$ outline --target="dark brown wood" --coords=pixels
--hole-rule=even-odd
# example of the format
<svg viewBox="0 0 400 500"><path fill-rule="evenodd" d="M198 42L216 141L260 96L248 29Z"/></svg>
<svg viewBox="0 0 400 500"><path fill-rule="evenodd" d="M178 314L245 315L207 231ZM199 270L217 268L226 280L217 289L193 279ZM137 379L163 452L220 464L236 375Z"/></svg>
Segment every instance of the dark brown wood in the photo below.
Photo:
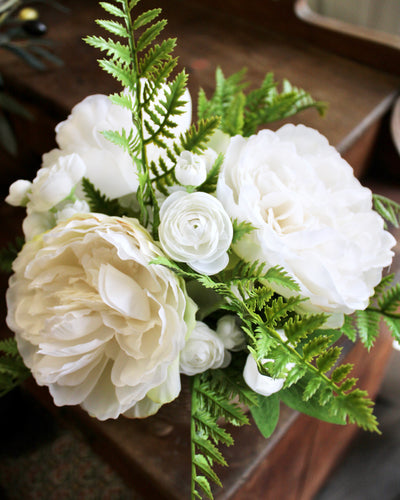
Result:
<svg viewBox="0 0 400 500"><path fill-rule="evenodd" d="M296 0L249 0L245 2L238 0L192 0L192 2L208 10L211 16L219 15L239 19L255 28L280 33L293 39L307 40L310 44L348 58L358 61L367 65L393 74L400 75L400 51L398 47L387 45L377 40L364 39L357 36L357 30L352 34L339 29L334 29L327 23L319 25L311 22L310 16L306 20L304 14L301 19L296 12Z"/></svg>

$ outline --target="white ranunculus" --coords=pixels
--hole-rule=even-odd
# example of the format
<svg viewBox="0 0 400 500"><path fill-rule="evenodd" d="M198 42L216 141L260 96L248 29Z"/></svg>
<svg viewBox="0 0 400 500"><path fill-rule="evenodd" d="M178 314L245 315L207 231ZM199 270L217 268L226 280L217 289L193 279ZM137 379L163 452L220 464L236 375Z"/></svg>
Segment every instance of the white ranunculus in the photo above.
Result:
<svg viewBox="0 0 400 500"><path fill-rule="evenodd" d="M188 193L180 191L172 194L165 200L161 207L159 232L160 242L166 254L176 261L185 262L197 272L209 275L217 273L226 267L229 259L227 251L231 244L233 233L232 224L221 203L211 195L201 192Z"/></svg>
<svg viewBox="0 0 400 500"><path fill-rule="evenodd" d="M280 265L300 284L302 296L310 298L304 305L305 310L331 313L340 317L366 307L375 287L380 281L383 268L391 263L395 240L384 228L383 220L372 208L372 197L369 189L362 187L348 164L320 133L304 126L286 125L276 132L265 130L247 139L237 136L232 138L221 171L217 188L217 196L232 219L250 222L256 229L242 238L235 246L235 250L244 260L265 262L268 267ZM284 289L276 289L283 294L289 293Z"/></svg>
<svg viewBox="0 0 400 500"><path fill-rule="evenodd" d="M186 342L180 356L180 373L191 376L203 372L209 369L214 369L227 366L230 363L231 357L229 352L225 351L223 342L216 333L203 322L197 321L194 328L191 333L189 338Z"/></svg>
<svg viewBox="0 0 400 500"><path fill-rule="evenodd" d="M182 282L169 269L148 263L161 253L145 229L134 219L125 219L96 214L76 216L60 223L50 231L26 243L13 265L13 272L7 293L8 314L6 323L15 333L20 353L39 385L48 386L56 405L80 405L92 415L101 420L117 417L121 414L144 417L156 411L159 406L176 398L180 390L179 371L179 354L184 346L185 338L194 324L195 306L187 296Z"/></svg>
<svg viewBox="0 0 400 500"><path fill-rule="evenodd" d="M274 378L264 375L259 372L258 367L256 362L251 354L249 354L246 361L243 373L244 380L249 387L257 393L267 397L281 390L285 382L285 378ZM265 359L261 361L265 363L273 360Z"/></svg>
<svg viewBox="0 0 400 500"><path fill-rule="evenodd" d="M4 199L7 203L13 206L25 206L29 200L28 194L30 193L32 187L32 183L27 180L17 180L10 186L9 191L9 195Z"/></svg>
<svg viewBox="0 0 400 500"><path fill-rule="evenodd" d="M217 321L216 332L223 343L226 349L233 351L238 351L243 349L246 345L245 336L243 331L238 324L238 320L236 316L230 315L229 314L223 316Z"/></svg>
<svg viewBox="0 0 400 500"><path fill-rule="evenodd" d="M58 158L57 162L50 167L42 168L38 170L36 177L33 181L29 195L28 211L33 212L44 212L52 208L70 195L72 190L79 183L86 172L86 167L79 155L73 153L68 155Z"/></svg>

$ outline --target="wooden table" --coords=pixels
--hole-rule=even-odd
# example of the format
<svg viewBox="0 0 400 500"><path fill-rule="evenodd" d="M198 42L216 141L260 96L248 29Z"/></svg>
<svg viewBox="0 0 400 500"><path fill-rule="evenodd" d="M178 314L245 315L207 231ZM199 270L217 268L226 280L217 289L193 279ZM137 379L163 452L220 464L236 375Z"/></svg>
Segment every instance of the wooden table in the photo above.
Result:
<svg viewBox="0 0 400 500"><path fill-rule="evenodd" d="M283 30L274 32L270 25L256 24L210 10L213 2L185 2L177 0L148 0L141 3L144 8L162 6L169 21L167 34L179 37L177 53L180 57L180 65L187 68L190 78L189 86L194 98L200 85L209 93L213 86L215 69L219 64L227 76L247 65L249 79L258 85L267 71L273 71L278 79L287 78L296 86L305 88L317 99L331 102L327 118L321 119L315 111L309 110L292 119L319 129L350 161L360 175L367 167L383 117L390 107L399 85L399 78L320 49L317 42L312 43L290 36ZM55 51L66 62L63 68L50 68L44 73L35 72L8 55L1 55L0 68L14 94L28 106L35 116L35 122L15 121L16 132L21 139L19 159L1 156L3 168L2 187L4 193L10 183L17 178L33 178L40 163L40 155L55 146L53 129L58 122L66 118L72 106L90 93L110 93L118 89L114 81L98 69L96 61L99 53L82 42L83 35L101 33L92 20L104 16L94 1L71 0L65 3L72 9L67 16L49 8L43 18L49 27L48 37L56 41ZM282 405L280 424L270 440L262 439L254 425L232 431L237 445L224 451L230 467L219 472L225 488L215 493L218 499L306 500L311 498L323 482L357 430L354 426L343 427L326 424L296 413ZM97 422L78 409L63 408L55 409L46 392L32 385L30 389L63 420L83 428L93 447L114 465L132 486L149 498L181 500L188 497L189 479L189 428L185 423L166 423L161 414L143 421L120 419L116 421ZM376 394L391 347L391 341L384 333L368 358L364 349L358 344L348 355L348 361L357 362L361 387L369 390L372 397ZM7 220L7 228L3 228L3 240L19 229L20 220L9 207L2 206L3 220ZM238 14L238 2L232 2L234 13ZM272 6L269 0L264 7Z"/></svg>

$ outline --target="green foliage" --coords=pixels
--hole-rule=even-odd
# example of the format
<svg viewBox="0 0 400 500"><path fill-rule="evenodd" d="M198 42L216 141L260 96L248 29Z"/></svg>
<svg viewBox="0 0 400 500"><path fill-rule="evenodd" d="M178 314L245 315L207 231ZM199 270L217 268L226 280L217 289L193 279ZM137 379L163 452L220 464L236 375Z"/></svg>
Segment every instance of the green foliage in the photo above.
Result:
<svg viewBox="0 0 400 500"><path fill-rule="evenodd" d="M249 404L257 404L255 395L245 385L239 373L235 373L231 368L230 376L223 370L211 370L195 376L192 383L192 402L191 413L192 417L191 430L192 470L192 498L202 498L201 491L209 498L214 498L211 492L210 481L221 486L221 482L213 470L213 464L227 465L226 461L216 446L220 443L229 446L233 444L232 436L218 420L222 417L225 423L240 426L249 424L249 420L239 405L234 402L234 398Z"/></svg>
<svg viewBox="0 0 400 500"><path fill-rule="evenodd" d="M254 134L259 126L268 123L291 116L305 109L312 107L316 108L319 113L323 114L326 108L326 103L316 101L305 91L291 85L287 80L283 81L281 93L278 89L278 85L271 72L266 75L260 87L245 94L244 90L248 87L248 83L244 81L246 71L242 70L226 78L219 67L216 72L216 88L212 97L208 100L204 91L200 90L198 98L198 115L201 119L216 116L221 116L221 130L231 136L239 134L246 137Z"/></svg>
<svg viewBox="0 0 400 500"><path fill-rule="evenodd" d="M252 416L257 426L261 433L265 438L269 438L274 431L279 420L280 410L280 399L279 395L275 393L267 397L258 395L258 405L250 407Z"/></svg>
<svg viewBox="0 0 400 500"><path fill-rule="evenodd" d="M0 340L0 398L8 392L26 380L30 375L30 371L24 364L18 352L16 341L11 338L4 340Z"/></svg>
<svg viewBox="0 0 400 500"><path fill-rule="evenodd" d="M20 237L17 237L14 243L10 243L5 247L0 250L0 272L6 273L10 273L12 270L12 264L19 252L22 248L24 243L24 239Z"/></svg>
<svg viewBox="0 0 400 500"><path fill-rule="evenodd" d="M233 222L233 235L232 244L234 244L240 240L247 234L251 232L255 229L252 225L252 224L245 221L239 223L236 218Z"/></svg>
<svg viewBox="0 0 400 500"><path fill-rule="evenodd" d="M387 198L381 195L373 194L373 204L374 210L380 214L382 218L386 221L390 223L395 227L398 228L400 224L400 205L394 201Z"/></svg>
<svg viewBox="0 0 400 500"><path fill-rule="evenodd" d="M92 212L121 217L123 216L136 217L137 214L124 207L121 206L117 200L111 200L108 198L97 189L95 187L87 178L82 178L82 185L91 210Z"/></svg>

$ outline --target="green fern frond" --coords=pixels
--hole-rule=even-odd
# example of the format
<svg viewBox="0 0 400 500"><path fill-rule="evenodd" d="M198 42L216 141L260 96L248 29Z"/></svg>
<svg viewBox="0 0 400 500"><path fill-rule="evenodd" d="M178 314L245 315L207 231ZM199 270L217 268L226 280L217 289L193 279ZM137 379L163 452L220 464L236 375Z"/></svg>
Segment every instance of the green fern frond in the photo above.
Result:
<svg viewBox="0 0 400 500"><path fill-rule="evenodd" d="M156 8L145 12L140 15L134 20L133 25L133 30L137 30L150 23L159 16L162 10L160 8Z"/></svg>
<svg viewBox="0 0 400 500"><path fill-rule="evenodd" d="M129 38L129 35L127 30L125 26L123 26L120 22L111 20L101 20L100 19L96 20L97 24L110 33L122 38Z"/></svg>
<svg viewBox="0 0 400 500"><path fill-rule="evenodd" d="M328 317L324 314L315 314L313 315L290 317L284 325L284 331L289 341L292 345L296 346L298 342L302 339L307 337L311 333L320 328L325 322Z"/></svg>
<svg viewBox="0 0 400 500"><path fill-rule="evenodd" d="M397 284L385 292L381 294L377 301L381 311L385 313L389 313L394 312L399 309L400 305L400 283L395 283Z"/></svg>
<svg viewBox="0 0 400 500"><path fill-rule="evenodd" d="M300 291L300 288L298 284L282 267L278 266L274 266L268 270L266 274L263 279L267 280L269 282L294 291Z"/></svg>
<svg viewBox="0 0 400 500"><path fill-rule="evenodd" d="M128 65L130 64L130 60L131 54L128 46L120 43L121 42L115 42L110 39L106 40L102 37L98 36L89 36L83 39L86 43L102 51L105 51L107 55L114 60L119 60L124 63Z"/></svg>
<svg viewBox="0 0 400 500"><path fill-rule="evenodd" d="M236 219L232 221L233 229L233 235L232 244L234 244L241 240L244 236L250 233L255 229L253 225L251 223L244 221L240 222Z"/></svg>
<svg viewBox="0 0 400 500"><path fill-rule="evenodd" d="M14 243L8 243L6 247L0 249L0 272L9 274L12 270L12 264L19 252L22 248L24 244L24 239L21 237L17 237Z"/></svg>
<svg viewBox="0 0 400 500"><path fill-rule="evenodd" d="M223 154L219 154L207 175L206 179L202 185L197 188L202 191L207 193L211 193L215 192L219 175L220 169L222 165L224 158ZM235 226L234 228L234 239L235 237Z"/></svg>
<svg viewBox="0 0 400 500"><path fill-rule="evenodd" d="M357 338L357 330L354 325L353 318L352 316L345 316L343 325L340 329L341 332L348 338L353 342L355 342Z"/></svg>
<svg viewBox="0 0 400 500"><path fill-rule="evenodd" d="M395 227L398 228L400 224L400 204L381 195L373 194L373 206L375 211L386 221L390 223Z"/></svg>
<svg viewBox="0 0 400 500"><path fill-rule="evenodd" d="M181 144L181 150L187 150L192 152L196 154L201 154L206 148L209 141L211 137L217 129L219 125L220 121L220 117L214 117L207 119L202 119L196 124L192 124L188 131L187 130L180 140Z"/></svg>
<svg viewBox="0 0 400 500"><path fill-rule="evenodd" d="M114 5L107 2L99 2L101 6L105 11L114 16L124 18L125 16L125 14L121 9Z"/></svg>
<svg viewBox="0 0 400 500"><path fill-rule="evenodd" d="M0 341L0 352L4 354L0 356L0 397L1 397L25 381L30 375L30 370L25 366L19 353L15 339L11 338Z"/></svg>
<svg viewBox="0 0 400 500"><path fill-rule="evenodd" d="M95 187L87 178L83 178L82 183L83 189L92 212L115 216L136 216L137 214L132 213L127 209L121 206L117 200L111 200L108 198L97 189Z"/></svg>
<svg viewBox="0 0 400 500"><path fill-rule="evenodd" d="M368 310L363 311L357 311L355 314L356 323L360 339L367 348L369 350L370 350L379 334L379 325L381 317L380 313L374 311Z"/></svg>

